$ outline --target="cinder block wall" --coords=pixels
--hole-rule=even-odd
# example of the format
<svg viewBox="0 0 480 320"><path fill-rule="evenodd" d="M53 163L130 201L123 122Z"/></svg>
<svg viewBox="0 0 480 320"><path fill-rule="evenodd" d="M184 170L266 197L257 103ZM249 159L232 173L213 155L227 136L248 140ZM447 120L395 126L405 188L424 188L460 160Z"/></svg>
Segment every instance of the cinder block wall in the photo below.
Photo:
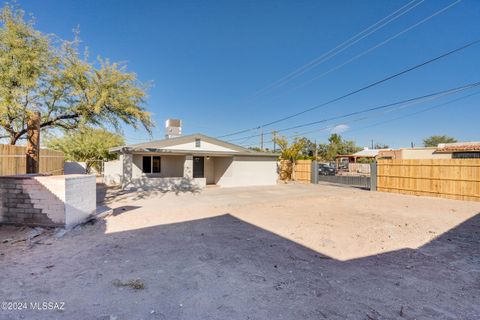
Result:
<svg viewBox="0 0 480 320"><path fill-rule="evenodd" d="M47 176L21 175L15 176L0 177L0 223L35 226L64 227L70 227L81 222L96 211L95 175Z"/></svg>

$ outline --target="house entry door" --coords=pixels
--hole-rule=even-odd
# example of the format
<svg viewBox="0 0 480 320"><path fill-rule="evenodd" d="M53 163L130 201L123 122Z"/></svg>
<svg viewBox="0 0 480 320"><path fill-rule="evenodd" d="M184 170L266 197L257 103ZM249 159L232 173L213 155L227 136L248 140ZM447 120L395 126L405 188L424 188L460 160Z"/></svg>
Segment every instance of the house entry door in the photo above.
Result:
<svg viewBox="0 0 480 320"><path fill-rule="evenodd" d="M193 157L193 178L204 178L204 157Z"/></svg>

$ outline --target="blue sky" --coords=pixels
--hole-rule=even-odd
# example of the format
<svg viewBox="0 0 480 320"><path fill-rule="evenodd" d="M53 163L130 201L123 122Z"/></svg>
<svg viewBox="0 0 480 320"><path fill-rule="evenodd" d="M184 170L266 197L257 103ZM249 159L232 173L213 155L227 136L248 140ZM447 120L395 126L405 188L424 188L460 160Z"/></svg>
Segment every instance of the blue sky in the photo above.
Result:
<svg viewBox="0 0 480 320"><path fill-rule="evenodd" d="M54 33L63 38L72 38L72 28L80 26L82 42L89 48L92 58L98 55L127 63L129 71L134 71L142 81L152 82L147 107L157 124L152 138L162 138L164 121L169 117L183 119L184 134L198 132L217 136L266 123L332 99L472 41L480 38L480 0L464 0L383 46L331 73L312 82L311 79L359 54L454 2L454 0L425 0L407 13L329 60L274 90L259 91L319 56L411 1L385 1L381 0L359 1L303 1L209 1L51 0L33 1L19 0L19 4L36 17L38 29L46 33ZM480 90L474 89L460 94L382 114L370 115L368 119L349 123L347 119L285 132L290 135L331 125L329 129L308 134L309 139L324 143L335 125L345 138L355 140L360 146L369 146L372 140L388 144L393 147L407 147L412 142L419 146L424 137L434 134L448 134L460 140L480 140L480 94L430 111L408 116L412 113ZM264 129L267 132L379 105L451 88L480 80L480 44L440 61L325 107ZM124 132L128 142L138 142L149 138L145 131L125 127ZM250 145L258 143L259 137L234 141ZM252 132L231 137L236 139L256 134ZM386 121L398 117L404 118L394 121Z"/></svg>

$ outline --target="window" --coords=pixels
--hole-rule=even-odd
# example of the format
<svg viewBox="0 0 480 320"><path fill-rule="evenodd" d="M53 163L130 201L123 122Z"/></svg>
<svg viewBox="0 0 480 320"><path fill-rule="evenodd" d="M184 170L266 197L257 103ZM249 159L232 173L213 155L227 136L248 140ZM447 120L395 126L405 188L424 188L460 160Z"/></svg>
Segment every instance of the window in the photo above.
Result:
<svg viewBox="0 0 480 320"><path fill-rule="evenodd" d="M480 158L480 152L454 152L452 156L453 159L458 159L475 158Z"/></svg>
<svg viewBox="0 0 480 320"><path fill-rule="evenodd" d="M161 160L160 156L153 156L152 159L152 173L160 173L161 169Z"/></svg>
<svg viewBox="0 0 480 320"><path fill-rule="evenodd" d="M195 139L195 146L196 148L200 148L201 146L201 140L199 139Z"/></svg>
<svg viewBox="0 0 480 320"><path fill-rule="evenodd" d="M143 173L151 173L151 156L144 156L143 159L142 170L143 168Z"/></svg>
<svg viewBox="0 0 480 320"><path fill-rule="evenodd" d="M160 173L161 171L161 157L159 156L143 156L142 167L143 174L144 173Z"/></svg>

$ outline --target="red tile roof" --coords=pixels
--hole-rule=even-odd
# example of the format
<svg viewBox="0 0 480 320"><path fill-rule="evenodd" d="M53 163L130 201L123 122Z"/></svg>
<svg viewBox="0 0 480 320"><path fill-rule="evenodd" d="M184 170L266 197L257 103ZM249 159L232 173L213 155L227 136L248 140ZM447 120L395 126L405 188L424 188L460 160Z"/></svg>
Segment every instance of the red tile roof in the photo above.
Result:
<svg viewBox="0 0 480 320"><path fill-rule="evenodd" d="M438 152L465 152L480 151L480 143L478 142L473 142L471 143L456 143L439 145L437 149Z"/></svg>

